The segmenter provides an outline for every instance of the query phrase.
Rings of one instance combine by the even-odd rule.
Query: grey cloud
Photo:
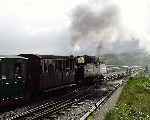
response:
[[[30,32],[25,30],[23,24],[17,17],[10,16],[8,17],[1,16],[0,23],[1,28],[0,29],[0,54],[11,54],[30,53],[49,54],[58,54],[63,55],[70,54],[71,47],[69,47],[70,45],[70,37],[68,32],[69,31],[65,29],[62,31],[46,31],[38,33],[35,33],[35,35],[30,34]]]

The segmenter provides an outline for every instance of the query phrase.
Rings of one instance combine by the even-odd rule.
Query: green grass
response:
[[[94,120],[94,116],[93,113],[86,119],[89,120]]]
[[[150,120],[150,80],[149,78],[144,76],[143,74],[139,74],[139,75],[129,80],[127,84],[124,88],[117,104],[106,116],[105,120]]]

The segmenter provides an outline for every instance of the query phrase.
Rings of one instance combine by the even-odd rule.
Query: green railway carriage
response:
[[[23,57],[17,56],[8,56],[0,55],[0,96],[1,102],[4,101],[12,99],[18,99],[23,97],[25,92],[24,90],[25,90],[26,71],[26,61],[27,59]]]
[[[103,75],[101,75],[100,66],[100,62],[96,60],[96,57],[92,56],[80,56],[76,57],[72,56],[65,56],[45,55],[23,54],[19,54],[21,55],[16,56],[18,55],[12,56],[0,55],[0,109],[2,105],[3,106],[10,106],[9,102],[13,104],[27,102],[37,97],[42,93],[60,89],[67,87],[72,87],[70,86],[77,85],[91,83],[95,82],[96,79],[103,78]],[[89,65],[90,67],[87,66]]]

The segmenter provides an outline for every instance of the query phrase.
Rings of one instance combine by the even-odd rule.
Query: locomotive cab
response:
[[[76,64],[75,75],[75,81],[80,84],[82,82],[84,82],[84,72],[85,58],[82,56],[77,56],[75,59]]]
[[[12,99],[18,99],[23,97],[24,95],[25,82],[26,76],[26,58],[21,57],[17,56],[0,56],[0,96],[1,102],[4,101]]]

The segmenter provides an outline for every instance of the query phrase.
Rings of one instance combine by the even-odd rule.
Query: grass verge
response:
[[[139,74],[139,75],[129,80],[125,87],[124,88],[117,104],[106,116],[105,120],[150,120],[150,79],[147,77],[143,76],[143,74]]]

